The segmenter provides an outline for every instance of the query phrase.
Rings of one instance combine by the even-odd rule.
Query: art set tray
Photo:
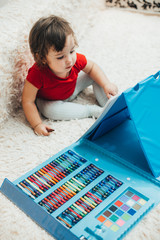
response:
[[[5,195],[36,222],[54,237],[58,240],[107,240],[122,239],[132,227],[142,219],[144,215],[159,203],[160,199],[160,160],[159,162],[160,151],[158,145],[160,141],[160,129],[159,127],[160,117],[157,100],[160,90],[159,72],[137,84],[136,86],[127,90],[118,96],[111,99],[106,106],[102,114],[88,131],[76,142],[58,153],[46,161],[19,178],[12,183],[6,178],[1,187],[1,192]]]

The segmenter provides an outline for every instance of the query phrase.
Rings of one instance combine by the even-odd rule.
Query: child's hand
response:
[[[46,125],[42,123],[41,123],[37,125],[34,129],[35,134],[39,136],[40,135],[47,136],[51,134],[49,133],[55,130]]]
[[[103,88],[106,95],[108,99],[112,96],[114,96],[118,93],[118,89],[116,85],[113,83],[109,83],[111,82],[107,83],[106,86],[105,84]]]

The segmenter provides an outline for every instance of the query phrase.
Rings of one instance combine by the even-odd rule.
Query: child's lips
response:
[[[68,69],[69,69],[73,66],[71,65],[67,67],[65,68]]]

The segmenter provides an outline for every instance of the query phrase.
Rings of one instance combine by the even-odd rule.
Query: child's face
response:
[[[50,49],[46,57],[46,62],[51,70],[53,71],[56,76],[64,78],[68,76],[72,68],[76,61],[75,42],[73,37],[72,34],[66,37],[66,42],[64,47],[62,51],[58,52],[53,49],[55,48],[50,48]]]

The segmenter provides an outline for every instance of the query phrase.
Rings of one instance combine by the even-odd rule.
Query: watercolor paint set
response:
[[[122,230],[123,232],[125,227],[126,231],[131,222],[130,221],[134,222],[134,215],[136,218],[136,215],[143,214],[146,212],[146,205],[148,209],[152,204],[147,205],[149,204],[146,203],[150,200],[148,198],[131,188],[130,187],[127,189],[121,194],[110,204],[97,215],[97,220],[101,223],[101,228],[106,229],[104,230],[108,231],[108,236],[107,234],[108,239],[114,239],[116,236],[116,232]],[[113,237],[114,232],[115,233],[115,237]]]
[[[117,96],[108,101],[102,114],[86,133],[76,142],[69,146],[19,178],[12,183],[6,178],[1,187],[1,192],[57,240],[107,240],[121,239],[154,207],[160,202],[160,150],[159,146],[160,138],[160,114],[157,110],[159,107],[158,99],[160,90],[160,78],[158,72]]]

